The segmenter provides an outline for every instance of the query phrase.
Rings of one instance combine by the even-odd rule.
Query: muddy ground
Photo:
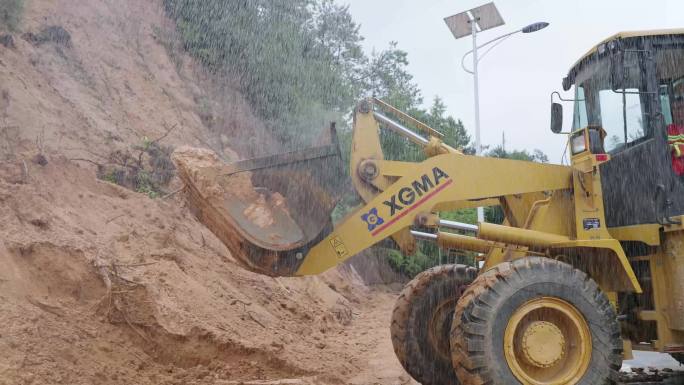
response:
[[[109,383],[230,383],[236,381],[297,379],[305,383],[338,384],[384,384],[409,383],[393,355],[388,327],[395,292],[382,287],[368,288],[351,267],[340,268],[320,277],[298,278],[270,278],[242,270],[223,246],[184,206],[182,198],[152,200],[145,196],[93,178],[91,171],[62,158],[53,158],[46,167],[28,163],[28,178],[23,163],[3,163],[0,194],[3,243],[0,249],[0,289],[0,324],[4,325],[0,337],[0,383],[72,384]]]

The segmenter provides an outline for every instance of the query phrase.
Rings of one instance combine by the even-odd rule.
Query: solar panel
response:
[[[486,4],[458,14],[443,19],[456,39],[466,36],[471,35],[472,31],[471,20],[476,22],[478,32],[506,24],[492,1]]]
[[[456,39],[466,36],[471,34],[471,30],[470,17],[468,12],[464,12],[445,18],[444,20],[447,25]]]
[[[469,11],[475,19],[481,31],[493,28],[504,24],[504,21],[501,16],[493,2],[475,8]]]

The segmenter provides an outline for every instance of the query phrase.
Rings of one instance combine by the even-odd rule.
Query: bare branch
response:
[[[180,188],[167,194],[160,198],[162,199],[166,199],[184,190],[186,186],[184,186]]]
[[[82,158],[70,158],[69,161],[81,161],[88,162],[97,166],[98,166],[102,167],[103,165],[94,161],[88,159]]]
[[[177,123],[166,129],[168,130],[160,137],[152,141],[151,144],[160,142],[162,140],[168,136],[177,126]],[[164,124],[165,126],[167,125],[165,124]]]
[[[23,166],[22,172],[22,176],[23,184],[28,184],[29,180],[29,170],[27,164],[25,160],[22,160]]]
[[[121,214],[121,215],[116,216],[107,220],[106,220],[105,224],[108,224],[113,221],[124,216],[125,216],[125,214]]]

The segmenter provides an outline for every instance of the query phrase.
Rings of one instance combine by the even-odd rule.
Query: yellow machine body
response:
[[[598,156],[587,151],[571,157],[570,167],[504,159],[469,156],[442,144],[438,137],[432,135],[424,147],[427,159],[419,163],[384,160],[379,137],[381,125],[374,116],[372,105],[382,109],[385,105],[368,99],[355,112],[351,159],[352,182],[365,203],[339,223],[332,232],[305,255],[296,275],[314,275],[329,269],[390,236],[405,253],[414,253],[416,239],[409,233],[412,226],[434,227],[439,246],[482,253],[483,271],[502,262],[531,255],[540,255],[568,262],[591,276],[617,307],[619,293],[642,294],[643,288],[620,241],[638,241],[654,246],[660,252],[646,257],[651,265],[655,309],[640,311],[639,318],[653,322],[658,337],[647,344],[626,341],[625,357],[631,354],[631,348],[667,351],[669,346],[679,349],[684,342],[684,312],[682,302],[684,298],[684,278],[684,229],[651,224],[618,228],[585,226],[587,222],[605,223],[600,170],[598,165],[611,160],[605,154]],[[500,205],[505,215],[504,224],[479,223],[476,237],[440,230],[438,213],[483,205]],[[672,298],[671,293],[683,293],[679,300]],[[579,133],[589,136],[586,128]]]
[[[353,183],[366,204],[349,215],[323,240],[311,249],[298,270],[297,275],[319,274],[388,237],[392,237],[404,252],[411,253],[415,250],[415,238],[408,232],[420,215],[483,205],[501,205],[506,213],[507,225],[480,224],[479,240],[492,242],[465,245],[481,251],[487,243],[493,246],[485,260],[487,266],[533,253],[568,258],[570,262],[585,266],[593,265],[595,279],[611,291],[642,291],[618,241],[612,238],[605,227],[595,231],[583,230],[581,223],[587,217],[604,219],[597,162],[590,156],[582,157],[571,167],[513,160],[465,155],[444,145],[435,144],[437,138],[433,136],[427,148],[440,148],[444,149],[420,163],[384,161],[379,136],[380,126],[370,106],[374,101],[365,101],[356,113],[352,149],[351,166]]]

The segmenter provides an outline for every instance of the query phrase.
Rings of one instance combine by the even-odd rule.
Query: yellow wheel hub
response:
[[[552,297],[540,297],[527,302],[518,308],[511,317],[507,325],[504,336],[504,354],[508,364],[516,378],[524,384],[537,385],[570,385],[578,383],[587,370],[591,359],[591,334],[588,324],[580,312],[568,302]]]
[[[557,326],[552,323],[544,321],[535,321],[528,326],[523,335],[522,342],[522,350],[527,361],[532,365],[543,368],[550,367],[556,364],[564,356],[565,340],[561,331]]]

